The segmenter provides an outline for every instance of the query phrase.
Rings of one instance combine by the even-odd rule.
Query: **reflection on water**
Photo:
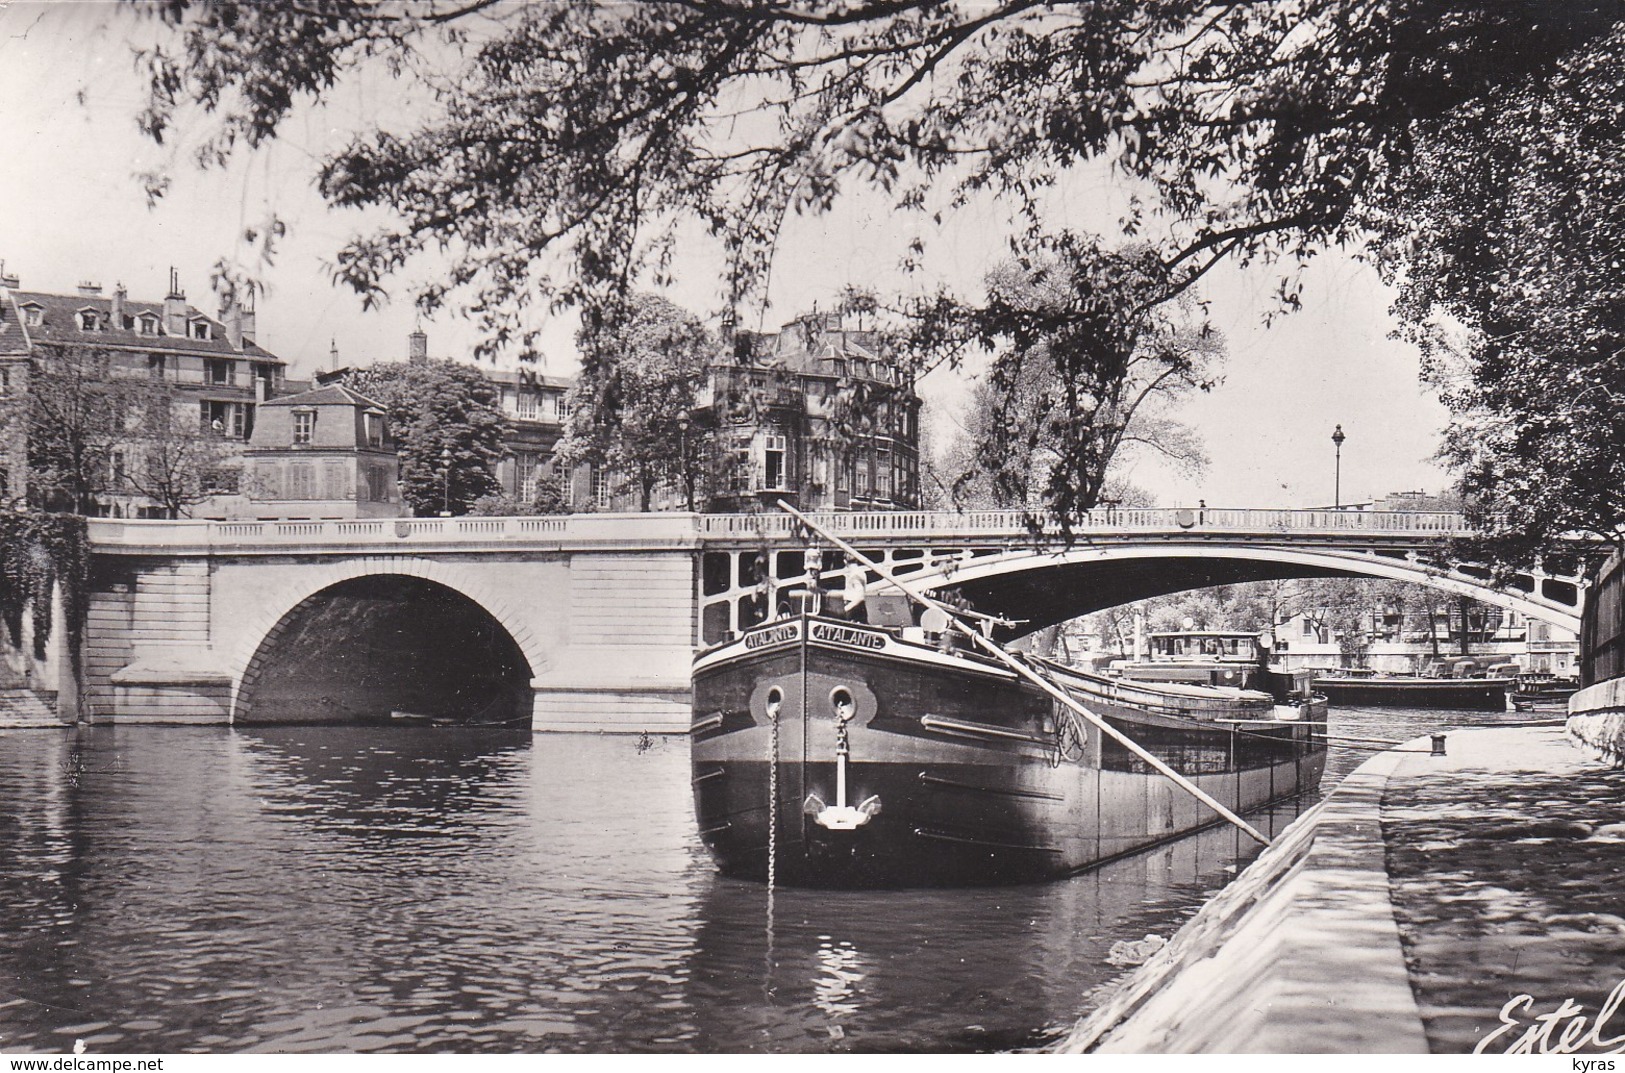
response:
[[[641,751],[632,739],[444,729],[330,727],[105,729],[0,733],[0,1049],[66,1051],[80,1038],[91,1051],[979,1050],[1038,1045],[1061,1034],[1120,970],[1105,958],[1114,941],[1170,932],[1252,856],[1250,841],[1224,827],[1062,882],[1015,888],[850,893],[776,890],[716,876],[693,828],[686,741],[672,738]],[[1340,732],[1409,738],[1450,720],[1437,713],[1345,714]],[[1328,785],[1367,754],[1332,753]],[[1256,821],[1277,831],[1292,819],[1289,809]]]

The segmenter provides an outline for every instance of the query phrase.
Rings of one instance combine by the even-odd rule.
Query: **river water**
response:
[[[1040,1046],[1066,1033],[1097,992],[1126,970],[1108,957],[1115,941],[1170,934],[1255,854],[1253,843],[1226,827],[1067,880],[1021,888],[843,893],[776,890],[716,876],[694,829],[686,739],[314,726],[247,728],[96,728],[0,732],[0,1051],[180,1052],[195,1051],[981,1051]],[[1447,725],[1485,721],[1483,714],[1334,710],[1332,734],[1408,738]],[[1333,749],[1325,789],[1370,753]],[[1288,808],[1254,821],[1278,832],[1296,813]]]

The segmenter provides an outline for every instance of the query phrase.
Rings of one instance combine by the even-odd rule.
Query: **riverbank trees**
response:
[[[1295,267],[1327,247],[1357,247],[1402,289],[1398,312],[1435,357],[1459,355],[1463,371],[1444,394],[1459,415],[1446,453],[1462,467],[1482,520],[1508,519],[1497,554],[1526,559],[1552,530],[1578,527],[1619,534],[1625,445],[1609,427],[1615,355],[1624,349],[1617,297],[1620,198],[1611,195],[1622,148],[1621,62],[1625,39],[1616,5],[1599,0],[1538,4],[1436,0],[1314,0],[1254,5],[1182,0],[943,4],[913,0],[693,1],[514,6],[483,0],[294,5],[166,0],[143,5],[175,33],[143,56],[152,91],[141,123],[160,140],[184,123],[206,164],[273,137],[299,101],[324,99],[359,64],[413,80],[434,106],[385,129],[363,129],[320,165],[320,188],[335,206],[391,209],[392,221],[338,251],[336,275],[372,300],[422,251],[450,250],[450,269],[414,295],[427,311],[466,289],[492,347],[532,348],[531,310],[553,303],[591,308],[616,300],[641,276],[669,279],[683,227],[708,231],[727,253],[718,299],[728,308],[761,297],[789,214],[824,212],[857,189],[888,198],[902,219],[924,220],[908,266],[925,267],[934,228],[961,210],[1001,206],[1011,254],[1024,263],[1075,254],[1078,298],[1059,328],[1104,366],[1127,360],[1148,322],[1226,259],[1275,264],[1282,311],[1302,303]],[[1133,193],[1117,234],[1105,240],[1055,226],[1047,196],[1070,168],[1106,161]],[[1061,509],[1082,509],[1100,482],[1086,416],[1061,416],[1063,441],[1077,445],[1049,493]],[[920,353],[952,355],[974,338],[958,299],[912,303]]]

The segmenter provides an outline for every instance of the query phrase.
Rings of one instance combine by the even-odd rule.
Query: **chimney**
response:
[[[340,369],[340,360],[339,351],[336,344],[336,337],[331,340],[329,356],[329,371],[335,372]]]
[[[408,361],[412,364],[422,364],[428,361],[427,347],[427,335],[418,327],[408,337]]]
[[[250,286],[246,291],[243,301],[239,303],[237,311],[239,319],[238,334],[242,344],[255,344],[257,336],[256,321],[256,302],[254,289]]]
[[[113,294],[111,308],[111,323],[114,330],[123,330],[126,326],[125,319],[126,315],[125,304],[127,297],[127,290],[120,281],[115,287]]]
[[[234,290],[231,295],[221,306],[219,318],[225,329],[227,341],[234,349],[241,350],[245,344],[252,344],[255,340],[255,315],[253,307],[253,290],[246,290],[246,296],[240,300]]]
[[[82,280],[77,284],[78,294],[82,297],[96,297],[100,296],[102,287],[100,283],[87,280]]]
[[[164,302],[165,331],[171,336],[184,337],[188,334],[186,320],[187,309],[184,292],[180,291],[177,268],[171,267],[169,289]]]
[[[5,270],[5,262],[0,259],[0,288],[15,290],[20,289],[20,278],[14,273],[7,273]]]

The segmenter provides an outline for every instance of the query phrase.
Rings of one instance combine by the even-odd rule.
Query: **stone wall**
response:
[[[1625,765],[1625,678],[1617,678],[1582,689],[1570,698],[1568,732],[1576,740],[1620,765]]]
[[[1373,758],[1348,777],[1328,798],[1294,823],[1269,849],[1182,928],[1165,948],[1117,987],[1061,1046],[1066,1052],[1151,1053],[1427,1053],[1427,1042],[1409,981],[1389,894],[1379,808],[1388,777],[1403,757],[1392,750]]]

